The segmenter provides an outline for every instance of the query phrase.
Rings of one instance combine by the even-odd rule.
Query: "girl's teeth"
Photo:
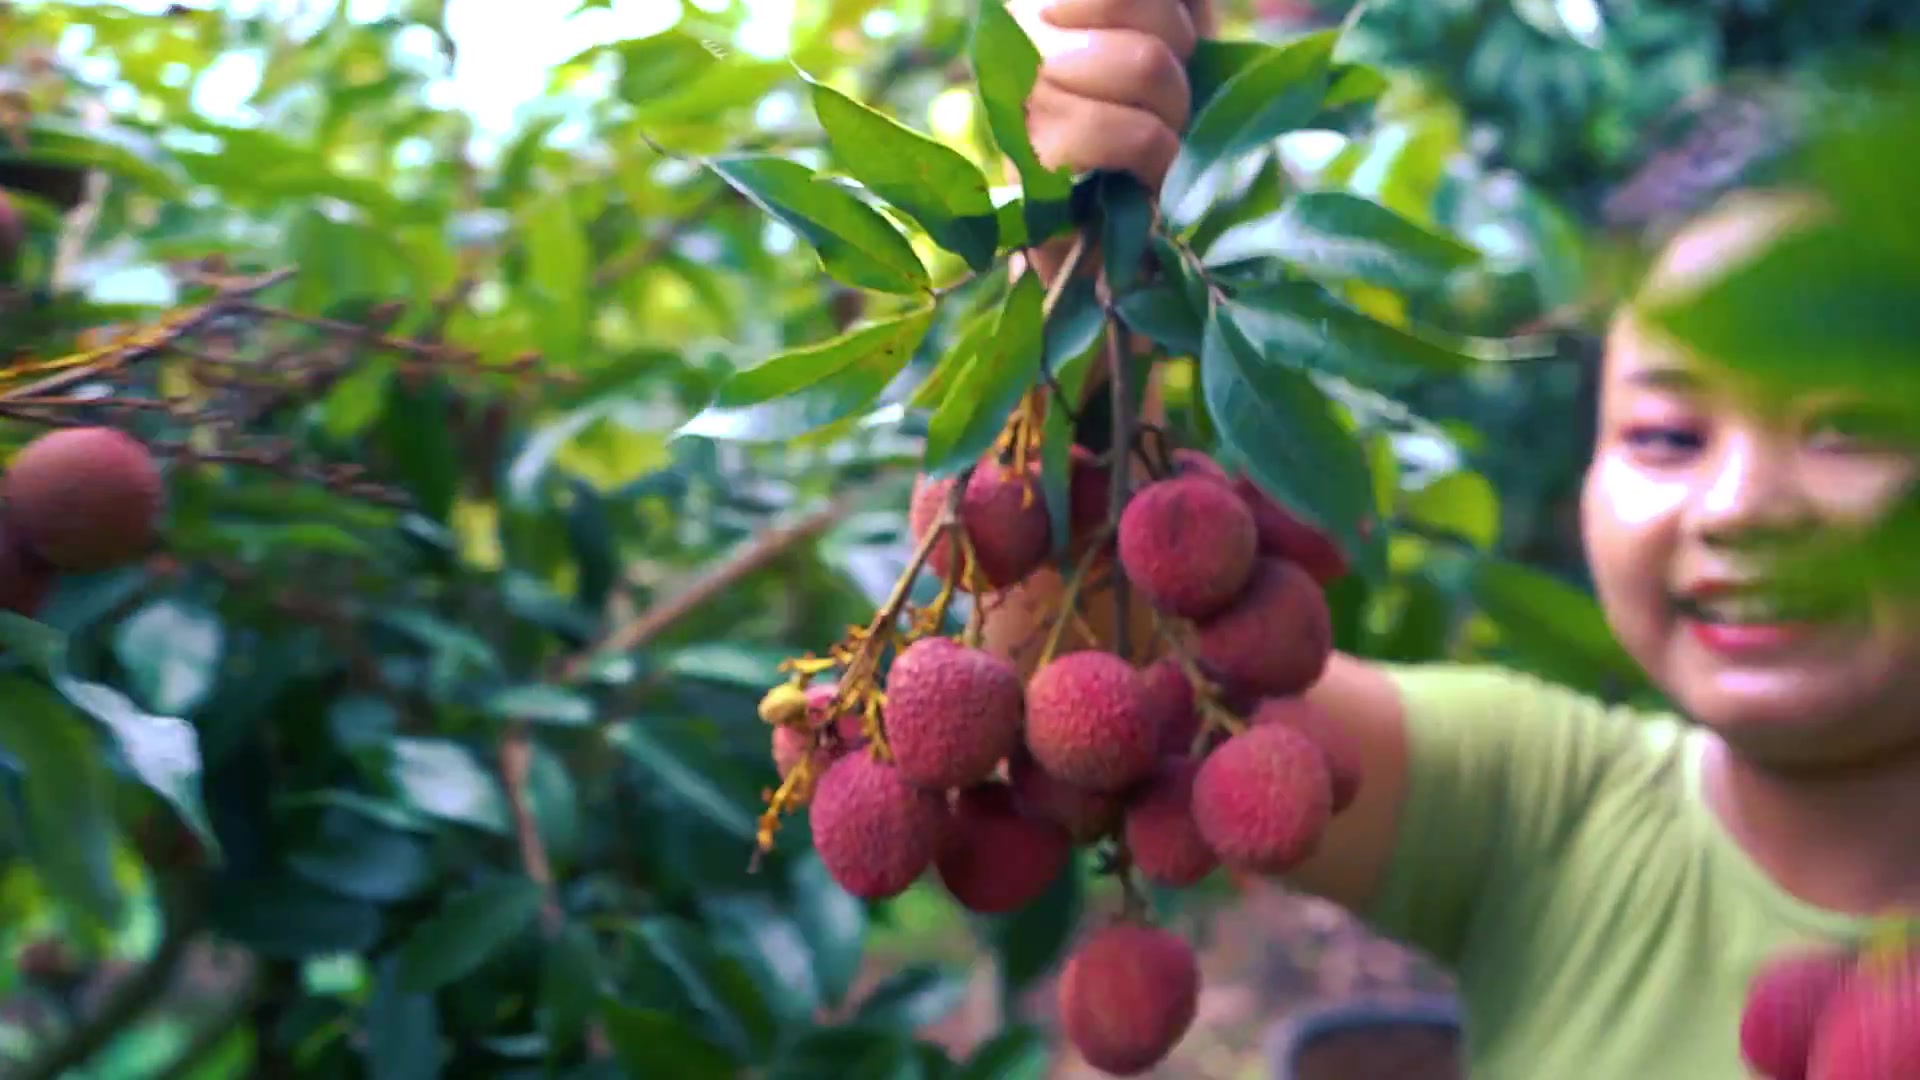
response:
[[[1698,606],[1698,613],[1708,621],[1730,623],[1755,624],[1769,624],[1793,621],[1809,617],[1812,612],[1803,606],[1790,604],[1777,597],[1753,595],[1719,597],[1701,602]]]

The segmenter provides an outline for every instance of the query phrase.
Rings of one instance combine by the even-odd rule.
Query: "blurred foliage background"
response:
[[[994,920],[965,916],[931,887],[869,909],[831,885],[795,818],[756,873],[748,865],[761,793],[774,776],[754,705],[782,657],[822,647],[871,615],[907,560],[904,507],[926,428],[906,399],[958,329],[940,324],[868,421],[775,441],[672,438],[732,371],[853,326],[872,297],[829,280],[809,246],[689,157],[751,149],[831,165],[796,68],[997,170],[967,60],[972,0],[588,0],[531,14],[484,2],[86,4],[0,3],[0,187],[25,216],[26,236],[0,278],[0,344],[11,388],[66,354],[201,299],[184,272],[203,261],[297,273],[260,301],[298,318],[359,323],[387,304],[388,337],[340,336],[356,367],[272,420],[271,432],[407,490],[406,510],[334,495],[269,470],[176,468],[165,552],[139,568],[65,580],[37,620],[1,624],[9,662],[116,692],[76,712],[14,693],[0,718],[0,1058],[31,1076],[726,1076],[1032,1076],[1070,1073],[1047,1026],[1047,978],[1092,901],[1088,874],[1066,877],[1037,909]],[[1344,24],[1343,55],[1386,76],[1379,98],[1275,143],[1208,191],[1214,230],[1269,212],[1289,187],[1346,189],[1469,242],[1485,257],[1477,270],[1424,289],[1355,291],[1349,298],[1382,321],[1418,320],[1503,357],[1369,402],[1390,434],[1376,469],[1395,520],[1389,573],[1341,592],[1343,647],[1399,660],[1490,656],[1619,697],[1646,695],[1586,597],[1572,507],[1591,425],[1596,316],[1626,243],[1783,147],[1782,100],[1920,17],[1897,0],[1616,0],[1227,0],[1223,38],[1272,41]],[[1326,917],[1287,915],[1225,881],[1182,902],[1197,929],[1252,909],[1278,920],[1296,995],[1326,990]],[[1254,997],[1180,1051],[1165,1075],[1241,1075],[1278,1010],[1253,972]],[[420,374],[395,338],[471,350],[477,374]],[[951,254],[918,244],[938,280],[963,269]],[[38,429],[6,420],[9,448]]]

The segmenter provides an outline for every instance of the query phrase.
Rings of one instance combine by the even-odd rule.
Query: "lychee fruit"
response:
[[[1256,557],[1257,535],[1251,513],[1228,487],[1200,476],[1182,476],[1150,483],[1133,494],[1119,520],[1118,549],[1122,570],[1156,608],[1184,618],[1200,619],[1225,607],[1248,581]]]
[[[1312,577],[1297,563],[1264,557],[1258,559],[1243,591],[1227,607],[1197,624],[1195,652],[1203,667],[1233,695],[1290,695],[1302,692],[1319,680],[1332,653],[1332,617],[1324,594]]]
[[[58,578],[54,568],[23,542],[14,530],[0,528],[0,609],[31,617],[37,614]]]
[[[1045,771],[1073,786],[1099,792],[1117,792],[1150,774],[1157,759],[1159,736],[1145,698],[1143,677],[1137,669],[1112,653],[1089,649],[1058,656],[1036,671],[1027,683],[1025,744],[1035,760]]]
[[[1819,1017],[1847,979],[1851,965],[1850,956],[1837,950],[1819,948],[1788,953],[1765,964],[1750,984],[1738,1031],[1743,1061],[1768,1080],[1805,1080]]]
[[[1191,812],[1192,791],[1200,761],[1184,756],[1162,758],[1153,777],[1131,795],[1126,808],[1124,835],[1133,864],[1149,880],[1179,889],[1199,883],[1220,862],[1199,831]]]
[[[1324,708],[1304,696],[1262,698],[1248,718],[1249,725],[1280,722],[1308,736],[1325,754],[1332,785],[1331,813],[1343,813],[1356,797],[1361,784],[1363,767],[1361,750],[1357,739],[1349,729]]]
[[[130,562],[146,552],[157,530],[163,499],[162,478],[155,459],[144,443],[117,429],[102,426],[58,429],[32,440],[12,459],[4,478],[7,523],[46,561],[61,570],[84,572],[103,570]]]
[[[939,848],[948,807],[943,795],[911,785],[894,767],[863,751],[838,758],[816,781],[809,812],[814,847],[831,877],[852,895],[867,899],[885,899],[906,891],[931,864]]]
[[[1193,476],[1212,480],[1226,484],[1231,483],[1228,473],[1216,460],[1199,450],[1187,447],[1173,449],[1169,456],[1172,476]]]
[[[996,781],[965,788],[959,792],[934,863],[945,888],[964,907],[977,913],[994,914],[1014,911],[1038,899],[1066,867],[1073,851],[1070,837],[1060,825],[1023,809],[1008,786]]]
[[[1323,587],[1345,576],[1351,570],[1347,557],[1330,536],[1290,511],[1242,470],[1232,480],[1233,487],[1251,511],[1256,523],[1260,554],[1298,563]]]
[[[1018,670],[1003,657],[938,636],[918,640],[896,656],[886,677],[885,730],[897,769],[909,782],[936,791],[983,781],[1020,742],[1025,697]]]
[[[1874,958],[1865,959],[1833,994],[1816,1022],[1806,1080],[1910,1080],[1920,1069],[1920,953],[1884,963]]]
[[[1116,922],[1095,930],[1074,950],[1063,967],[1056,989],[1059,1018],[1064,1034],[1088,1064],[1115,1077],[1140,1075],[1167,1057],[1189,1029],[1197,1011],[1200,971],[1191,944],[1169,930],[1130,922]]]
[[[1168,656],[1146,667],[1143,676],[1146,701],[1159,735],[1159,752],[1163,755],[1177,755],[1189,753],[1200,729],[1200,719],[1193,686],[1178,660]]]
[[[826,713],[836,693],[836,686],[828,682],[808,685],[804,691],[809,732],[785,725],[772,727],[771,752],[780,778],[784,780],[810,748],[815,756],[815,776],[819,775],[832,762],[845,754],[866,744],[860,716],[849,714],[831,717]],[[825,746],[816,746],[809,734],[829,723],[835,725],[836,737]]]
[[[1256,725],[1227,739],[1204,758],[1194,780],[1191,809],[1201,836],[1225,865],[1261,874],[1280,874],[1294,867],[1314,852],[1331,815],[1332,783],[1324,752],[1303,733],[1285,724]]]
[[[1023,745],[1008,757],[1008,778],[1016,798],[1028,812],[1043,817],[1060,825],[1075,844],[1087,845],[1107,835],[1120,825],[1125,804],[1121,794],[1092,791],[1071,785],[1053,776],[1040,767]]]
[[[958,518],[975,552],[976,572],[957,586],[976,593],[1008,588],[1020,582],[1045,563],[1051,547],[1051,521],[1035,462],[1022,475],[988,457],[980,461],[971,475],[958,507]],[[909,506],[910,531],[917,541],[936,523],[957,477],[917,478]],[[936,542],[926,564],[940,580],[955,580],[960,572],[957,545],[950,535]]]

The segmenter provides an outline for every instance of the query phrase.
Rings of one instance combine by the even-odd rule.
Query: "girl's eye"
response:
[[[1681,426],[1645,424],[1628,427],[1623,440],[1631,447],[1655,458],[1673,458],[1697,452],[1703,447],[1703,440],[1697,431]]]

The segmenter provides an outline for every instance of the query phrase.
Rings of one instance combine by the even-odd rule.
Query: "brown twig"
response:
[[[523,869],[542,892],[540,916],[543,930],[550,940],[563,930],[565,916],[557,895],[550,862],[532,810],[527,786],[531,762],[531,741],[526,721],[514,721],[509,724],[500,741],[498,755],[504,789],[513,820]]]
[[[835,497],[819,508],[790,523],[760,532],[722,559],[710,565],[679,592],[657,603],[563,663],[558,677],[569,683],[582,677],[593,662],[603,655],[630,651],[645,644],[746,577],[758,571],[792,547],[819,534],[843,518],[864,492],[848,492]]]
[[[1128,379],[1127,360],[1123,346],[1126,331],[1117,312],[1103,269],[1097,284],[1100,302],[1105,312],[1106,330],[1105,353],[1110,368],[1111,422],[1109,445],[1112,452],[1108,516],[1108,528],[1117,530],[1130,495],[1131,448],[1135,418]],[[1115,573],[1113,585],[1115,652],[1131,663],[1133,658],[1130,646],[1129,583],[1124,573]]]

